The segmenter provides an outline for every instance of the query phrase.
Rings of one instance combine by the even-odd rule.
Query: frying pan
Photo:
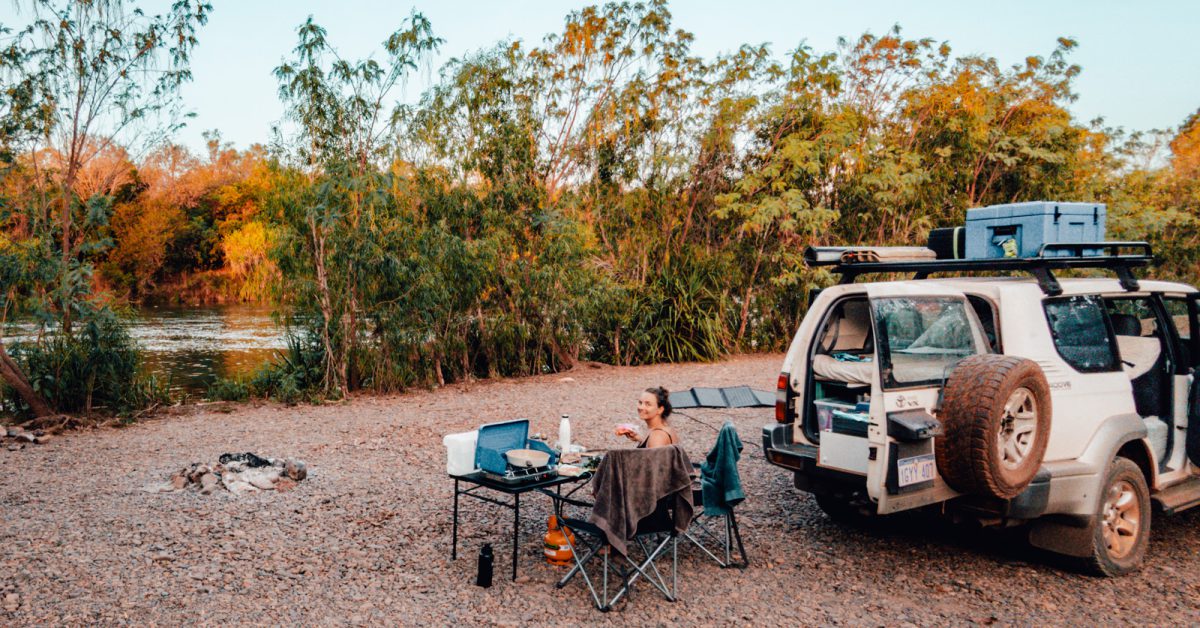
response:
[[[505,453],[508,462],[514,466],[521,468],[536,467],[544,466],[548,464],[550,455],[548,453],[531,449],[515,449],[510,450]]]

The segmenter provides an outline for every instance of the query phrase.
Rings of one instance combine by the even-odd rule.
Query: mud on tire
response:
[[[987,354],[967,357],[958,363],[946,383],[940,417],[945,434],[935,439],[935,452],[938,471],[948,485],[960,492],[1009,499],[1020,493],[1031,482],[1043,459],[1051,427],[1051,409],[1048,383],[1039,366],[1031,360],[1010,356]]]

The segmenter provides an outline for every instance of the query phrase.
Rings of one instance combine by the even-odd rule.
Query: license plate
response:
[[[913,457],[900,459],[897,464],[898,476],[898,486],[903,487],[933,480],[935,473],[935,457],[932,453]]]

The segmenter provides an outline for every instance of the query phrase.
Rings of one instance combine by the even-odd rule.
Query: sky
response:
[[[1080,122],[1103,117],[1108,125],[1135,130],[1176,127],[1200,107],[1200,1],[1014,0],[995,2],[912,0],[905,2],[873,0],[842,1],[675,0],[670,6],[674,27],[694,33],[693,53],[708,58],[746,44],[768,43],[780,58],[803,41],[816,52],[834,51],[838,37],[855,38],[865,32],[882,34],[898,23],[905,37],[948,42],[956,55],[984,54],[1011,66],[1031,55],[1049,55],[1059,36],[1071,36],[1080,42],[1069,58],[1084,69],[1074,85],[1079,98],[1069,108]],[[414,102],[445,61],[512,39],[536,45],[546,34],[560,31],[568,12],[595,2],[536,0],[452,0],[403,2],[370,0],[210,0],[215,8],[199,35],[200,45],[193,58],[194,81],[182,90],[185,107],[196,114],[175,140],[199,152],[204,148],[203,131],[214,129],[240,149],[269,140],[271,127],[283,116],[272,71],[296,44],[295,30],[310,14],[323,27],[343,58],[380,57],[381,43],[414,9],[424,14],[445,42],[428,75],[413,76],[399,97]],[[0,23],[22,24],[9,2],[0,3]],[[163,1],[140,2],[149,12]]]

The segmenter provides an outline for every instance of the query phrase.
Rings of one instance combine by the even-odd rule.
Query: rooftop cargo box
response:
[[[1049,243],[1066,243],[1099,242],[1105,239],[1106,208],[1104,204],[1037,201],[968,209],[966,221],[966,258],[979,259],[1014,257],[1036,257],[1042,245]],[[1047,256],[1071,256],[1070,251],[1054,251]],[[1101,249],[1084,250],[1084,255],[1101,255]]]

